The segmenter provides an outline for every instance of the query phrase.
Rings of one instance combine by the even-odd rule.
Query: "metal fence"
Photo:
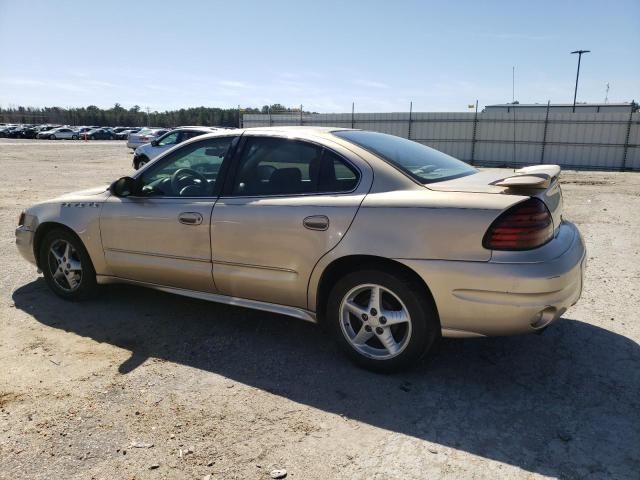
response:
[[[410,112],[403,113],[277,114],[243,114],[243,127],[253,127],[299,125],[328,126],[364,129],[397,135],[428,145],[474,165],[483,166],[514,166],[550,163],[573,169],[640,170],[640,113],[563,113],[548,111],[540,113],[516,111],[509,113],[483,112],[472,113]]]

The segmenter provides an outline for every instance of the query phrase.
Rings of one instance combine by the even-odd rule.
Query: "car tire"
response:
[[[400,271],[389,272],[375,269],[366,269],[347,274],[336,283],[329,294],[326,314],[326,320],[337,342],[343,351],[358,365],[372,371],[386,373],[408,368],[415,365],[433,347],[441,332],[437,311],[431,295],[411,277]],[[378,292],[377,299],[373,299],[374,292]]]
[[[54,135],[50,135],[49,139],[52,140],[57,140],[57,137]]]
[[[39,248],[39,263],[49,288],[57,295],[66,300],[80,300],[88,298],[95,294],[97,287],[95,270],[89,255],[79,238],[66,229],[56,228],[45,234]]]
[[[135,169],[138,170],[149,162],[149,158],[145,155],[141,155],[141,156],[134,158]]]
[[[76,135],[73,135],[71,139],[73,140],[77,140],[80,138]]]

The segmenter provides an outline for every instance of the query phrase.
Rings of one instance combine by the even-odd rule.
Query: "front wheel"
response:
[[[89,297],[94,293],[97,287],[95,271],[90,258],[81,241],[67,230],[61,229],[55,229],[47,233],[41,244],[39,254],[40,265],[47,283],[51,290],[59,296],[68,300],[77,300]]]
[[[50,135],[50,140],[57,140],[57,137],[54,135]]]
[[[327,309],[327,319],[339,344],[349,357],[362,367],[379,372],[389,372],[413,366],[431,349],[440,333],[439,321],[434,303],[430,295],[411,278],[401,272],[391,273],[379,270],[363,270],[348,274],[338,281],[330,293]]]
[[[141,168],[148,163],[149,159],[146,156],[142,155],[142,156],[135,158],[134,157],[135,168],[136,170]]]

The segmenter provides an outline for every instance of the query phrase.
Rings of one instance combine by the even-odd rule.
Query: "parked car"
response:
[[[6,131],[6,137],[9,138],[22,138],[22,131],[27,127],[20,125],[19,126],[15,126],[10,128]]]
[[[76,131],[81,139],[84,139],[85,135],[85,134],[94,129],[94,127],[82,126],[84,127],[80,127],[76,128]]]
[[[127,139],[127,147],[134,150],[140,146],[150,142],[155,139],[165,134],[170,129],[148,128],[142,128],[139,132],[129,135]]]
[[[115,127],[111,129],[113,132],[116,135],[124,131],[129,130],[132,128],[130,127],[118,126],[120,127]]]
[[[119,140],[127,140],[130,134],[139,132],[142,129],[138,128],[132,128],[120,132],[116,134],[116,139]]]
[[[19,127],[18,125],[6,125],[2,127],[0,127],[0,137],[6,138],[9,137],[10,133],[16,129],[20,128]]]
[[[204,134],[213,132],[217,130],[215,127],[185,127],[172,130],[146,144],[139,147],[134,151],[133,166],[136,170],[141,167],[162,153],[184,141]]]
[[[78,133],[73,130],[69,127],[60,127],[49,130],[42,131],[37,134],[37,138],[42,139],[48,139],[52,140],[67,139],[77,140],[79,138]]]
[[[87,137],[86,138],[90,140],[114,140],[115,136],[111,130],[104,128],[96,128],[98,129],[93,129],[83,133],[83,138]]]
[[[21,138],[30,139],[35,139],[38,132],[37,131],[36,127],[30,126],[29,127],[25,127],[21,132]]]
[[[400,137],[359,130],[303,127],[226,130],[200,136],[178,145],[133,174],[102,187],[73,193],[34,205],[21,214],[15,242],[22,255],[44,272],[46,282],[56,295],[75,301],[93,294],[97,284],[117,282],[131,283],[191,297],[284,314],[327,326],[343,350],[358,363],[373,370],[388,371],[411,365],[431,349],[439,336],[472,337],[539,332],[556,320],[580,298],[586,249],[577,227],[562,218],[563,205],[557,165],[539,165],[514,171],[480,171],[439,151]]]

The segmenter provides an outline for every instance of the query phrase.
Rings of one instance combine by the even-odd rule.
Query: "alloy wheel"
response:
[[[345,338],[354,349],[363,356],[377,360],[385,360],[398,356],[407,346],[411,338],[412,328],[411,317],[407,308],[399,297],[389,289],[377,284],[362,284],[353,288],[344,296],[340,306],[340,327]]]
[[[54,281],[59,288],[66,292],[74,292],[79,288],[82,282],[82,266],[78,252],[71,243],[62,239],[52,242],[48,254],[48,262],[49,270]]]

